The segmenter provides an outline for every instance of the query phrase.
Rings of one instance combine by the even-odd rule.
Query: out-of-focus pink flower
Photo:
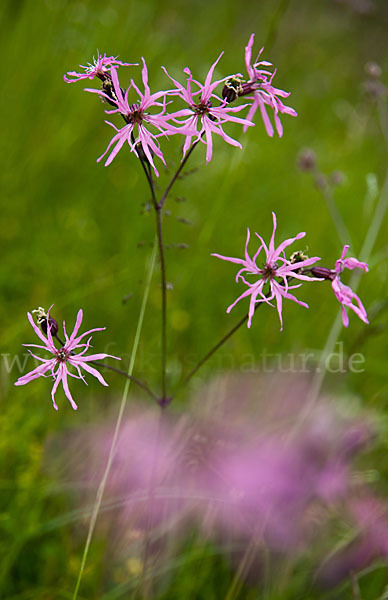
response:
[[[250,232],[248,228],[245,249],[245,259],[227,257],[217,254],[211,255],[227,261],[242,265],[236,276],[236,283],[240,278],[248,288],[227,309],[227,313],[244,297],[251,296],[248,317],[248,327],[250,327],[257,303],[264,302],[272,306],[271,301],[275,298],[282,331],[283,326],[282,317],[282,304],[283,298],[289,299],[307,308],[309,306],[288,292],[299,287],[303,284],[289,285],[288,277],[304,281],[319,280],[302,274],[300,270],[320,260],[319,256],[293,263],[285,257],[284,249],[289,245],[305,236],[305,232],[298,233],[296,237],[285,240],[276,249],[274,240],[276,228],[276,216],[273,212],[273,231],[268,248],[260,235],[256,233],[261,243],[253,258],[248,255],[248,245],[250,238]],[[248,282],[242,274],[255,275],[258,279],[252,283]],[[265,255],[264,263],[260,266],[256,263],[262,249]],[[263,290],[267,282],[269,286],[269,291],[266,295]]]
[[[213,539],[220,548],[227,540],[229,558],[232,547],[246,549],[249,544],[264,543],[270,552],[284,553],[290,561],[299,561],[303,551],[318,557],[334,515],[347,509],[347,502],[354,497],[354,454],[344,449],[344,440],[357,424],[346,419],[334,410],[337,403],[320,401],[306,413],[304,409],[308,404],[311,380],[294,375],[285,377],[277,373],[267,377],[228,375],[199,390],[183,414],[164,414],[161,419],[158,412],[133,403],[121,426],[104,495],[104,537],[108,531],[113,554],[121,551],[127,556],[142,556],[145,538],[153,540],[151,551],[156,561],[164,558],[187,528],[191,535],[194,523],[204,537]],[[92,496],[84,498],[88,505],[104,472],[115,426],[105,415],[103,425],[76,432],[68,442],[67,453],[49,450],[50,461],[65,454],[69,480],[81,490],[89,490]],[[257,562],[249,575],[257,578],[262,557],[258,551]],[[362,448],[358,444],[355,454]]]
[[[376,497],[364,488],[361,497],[356,498],[353,496],[347,500],[345,507],[346,512],[345,516],[346,520],[351,516],[353,523],[356,527],[356,536],[346,545],[324,562],[318,572],[317,580],[327,586],[332,587],[345,578],[366,568],[378,558],[388,559],[388,516],[386,503]]]
[[[353,310],[358,317],[367,324],[369,324],[366,311],[358,295],[348,286],[341,282],[340,277],[345,268],[351,270],[358,268],[368,272],[368,267],[367,263],[361,262],[354,258],[345,258],[350,245],[345,245],[340,258],[336,262],[334,271],[324,267],[312,267],[311,272],[314,276],[331,281],[332,287],[336,297],[342,305],[342,317],[344,326],[348,328],[349,319],[346,308]],[[355,303],[352,302],[354,298]]]
[[[55,394],[61,381],[65,393],[73,409],[76,410],[77,406],[72,397],[69,389],[67,376],[80,379],[87,385],[80,369],[84,370],[98,379],[101,384],[108,386],[101,374],[87,363],[93,361],[99,360],[109,357],[119,360],[121,359],[104,353],[92,354],[85,357],[85,352],[90,348],[91,336],[86,343],[81,343],[81,340],[92,332],[104,330],[106,328],[94,328],[80,335],[77,335],[83,319],[83,312],[81,308],[78,312],[76,322],[72,334],[68,337],[65,326],[65,321],[63,324],[65,339],[65,343],[61,348],[57,349],[54,344],[51,329],[49,313],[48,310],[46,323],[47,331],[47,338],[34,322],[31,313],[27,313],[28,319],[38,337],[43,341],[44,345],[30,344],[23,344],[26,346],[33,347],[45,350],[52,354],[53,358],[45,359],[33,354],[29,349],[28,351],[34,358],[42,363],[32,371],[20,377],[14,384],[18,386],[26,384],[39,377],[53,377],[54,383],[51,394],[54,408],[58,411],[58,407],[55,401]],[[71,373],[68,366],[72,366],[76,370],[77,374]],[[84,348],[77,354],[73,353],[77,348]]]
[[[298,422],[300,411],[307,401],[305,396],[299,396],[303,389],[302,382],[294,376],[280,379],[278,375],[260,385],[261,378],[232,376],[224,377],[207,393],[203,389],[198,393],[203,403],[198,409],[200,419],[189,443],[192,449],[183,453],[197,459],[197,466],[192,478],[192,493],[203,499],[198,505],[199,520],[205,533],[213,531],[223,537],[233,535],[238,539],[264,539],[270,548],[294,553],[307,543],[317,524],[311,521],[311,513],[319,507],[342,503],[348,495],[350,480],[349,456],[341,452],[343,436],[347,433],[349,424],[341,421],[331,408],[322,404],[314,408],[295,436],[289,434]],[[327,516],[323,511],[319,523],[325,529]],[[207,521],[202,517],[207,508],[210,515]],[[214,401],[213,412],[208,404]]]
[[[253,102],[250,108],[247,116],[247,120],[252,120],[258,108],[260,109],[264,124],[268,135],[272,137],[274,132],[273,127],[267,112],[266,106],[269,106],[273,111],[275,124],[278,135],[281,137],[283,133],[283,128],[279,117],[279,113],[287,114],[293,116],[297,116],[296,111],[292,108],[284,105],[280,98],[284,98],[289,97],[290,93],[274,87],[272,81],[276,73],[276,68],[273,73],[262,67],[271,67],[272,63],[258,60],[264,48],[261,49],[253,65],[251,64],[252,56],[252,48],[254,41],[254,34],[252,34],[245,49],[245,63],[249,78],[248,82],[242,85],[243,91],[243,95],[253,93]],[[248,127],[244,125],[244,132]]]
[[[72,83],[84,79],[92,79],[96,76],[103,78],[109,71],[112,67],[117,68],[120,66],[136,66],[136,63],[123,63],[113,56],[107,57],[105,53],[101,56],[98,52],[97,59],[93,57],[93,63],[88,63],[86,66],[82,65],[79,66],[85,71],[82,74],[75,71],[67,72],[64,76],[65,82]]]
[[[137,526],[144,527],[150,519],[153,524],[166,517],[169,512],[178,512],[182,505],[181,493],[183,488],[178,484],[179,478],[177,471],[176,456],[177,448],[172,429],[168,421],[160,421],[159,415],[154,410],[133,415],[124,423],[118,439],[107,489],[109,494],[126,499],[122,516],[133,520],[135,514]],[[99,444],[102,462],[109,451],[112,436],[105,433],[101,435]]]
[[[253,125],[249,120],[234,116],[234,113],[239,112],[245,108],[247,104],[235,107],[231,107],[214,93],[217,86],[227,78],[212,82],[213,72],[223,53],[223,51],[208,71],[204,85],[193,79],[190,69],[186,68],[184,70],[188,77],[186,87],[170,76],[164,66],[162,68],[175,85],[177,90],[169,91],[171,95],[176,95],[188,104],[189,108],[183,109],[169,115],[170,119],[184,126],[177,130],[186,136],[183,152],[185,156],[193,140],[200,141],[206,145],[206,163],[211,160],[213,148],[212,134],[219,135],[223,140],[232,145],[241,148],[241,144],[226,134],[221,126],[225,123],[230,122],[240,123],[246,127]],[[192,91],[192,83],[199,87],[196,91]],[[188,117],[183,122],[179,121],[179,117]],[[219,106],[213,106],[214,99]]]
[[[165,97],[168,92],[162,91],[151,94],[148,82],[148,70],[143,57],[142,79],[144,86],[144,95],[133,81],[124,94],[120,86],[117,73],[115,68],[111,68],[111,75],[115,98],[106,94],[103,90],[91,89],[85,90],[97,94],[111,102],[113,101],[118,107],[114,109],[105,111],[109,114],[120,113],[124,118],[127,124],[120,129],[108,121],[105,122],[117,131],[104,153],[96,161],[100,161],[113,147],[105,163],[105,167],[111,163],[126,141],[129,145],[130,150],[137,154],[136,144],[140,143],[145,155],[152,166],[156,175],[159,175],[153,160],[154,154],[166,164],[157,138],[168,133],[177,133],[168,127],[165,111]],[[129,105],[128,96],[131,86],[136,92],[140,102]],[[149,113],[149,109],[154,106],[161,107],[161,111],[156,115]],[[150,132],[145,125],[152,125],[160,133],[156,134]],[[137,128],[137,137],[134,136],[135,125]],[[158,102],[159,98],[163,98],[163,102]]]

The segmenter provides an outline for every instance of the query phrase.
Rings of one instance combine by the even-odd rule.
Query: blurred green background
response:
[[[65,85],[62,74],[90,61],[97,50],[133,63],[145,56],[152,91],[170,87],[160,65],[182,80],[182,69],[189,65],[195,78],[202,79],[222,49],[226,51],[215,73],[220,77],[244,70],[244,48],[252,32],[256,33],[255,51],[265,44],[263,58],[277,66],[276,86],[292,92],[286,103],[298,110],[298,119],[283,116],[284,138],[268,138],[258,114],[255,127],[244,135],[238,126],[227,130],[242,142],[242,152],[216,139],[213,160],[205,167],[203,147],[196,150],[187,168],[198,169],[177,183],[166,206],[165,233],[167,264],[170,385],[246,312],[244,301],[227,316],[224,309],[237,297],[233,266],[210,257],[211,252],[241,257],[247,226],[268,238],[272,229],[271,210],[278,215],[278,240],[305,230],[309,254],[323,257],[322,264],[332,266],[343,248],[324,198],[313,177],[297,168],[298,157],[305,147],[315,151],[319,170],[330,178],[333,172],[341,171],[341,184],[329,187],[351,237],[351,256],[359,256],[387,171],[388,120],[384,93],[388,67],[387,45],[388,7],[387,1],[267,0],[240,3],[229,0],[185,2],[123,1],[10,0],[1,2],[2,95],[1,126],[1,234],[2,240],[0,325],[2,334],[0,441],[0,598],[69,598],[78,572],[84,537],[72,541],[72,527],[50,525],[52,519],[67,514],[72,506],[67,495],[53,486],[43,467],[45,442],[52,436],[100,419],[119,403],[124,381],[108,372],[109,390],[91,380],[87,388],[80,382],[72,382],[72,392],[80,408],[75,414],[61,391],[57,393],[59,412],[52,411],[49,383],[42,379],[24,387],[12,387],[19,374],[15,354],[24,362],[22,343],[35,342],[25,311],[54,304],[53,317],[72,325],[79,307],[84,308],[84,329],[106,325],[107,330],[94,336],[94,349],[123,356],[127,366],[144,289],[145,271],[154,235],[154,215],[147,210],[149,195],[143,173],[125,147],[108,168],[95,162],[112,136],[99,99],[83,92],[84,84]],[[368,329],[351,313],[349,329],[340,331],[345,353],[360,352],[365,356],[365,373],[332,375],[325,384],[357,396],[360,405],[376,412],[384,423],[387,412],[387,230],[385,213],[370,260],[371,272],[361,279],[359,291],[372,322]],[[339,307],[328,285],[307,285],[296,294],[310,305],[309,312],[291,302],[284,306],[284,330],[280,335],[277,311],[265,308],[256,314],[251,331],[244,328],[202,372],[197,383],[230,366],[239,370],[252,355],[315,351],[322,349]],[[160,287],[156,268],[134,374],[159,387],[159,343]],[[161,192],[181,159],[180,141],[173,139],[162,147],[169,165],[156,184]],[[387,445],[383,440],[375,458],[381,471],[379,485],[385,491],[388,482],[385,461]],[[218,598],[217,589],[204,581],[190,597]],[[81,598],[98,598],[98,585],[89,573]],[[364,66],[374,60],[382,69],[381,82],[369,79]],[[380,577],[365,593],[365,598],[376,598],[385,586]],[[122,86],[140,75],[135,68],[122,70]],[[97,541],[90,558],[90,566],[99,560],[101,549]],[[183,394],[174,410],[185,407]],[[218,565],[219,578],[226,567]]]

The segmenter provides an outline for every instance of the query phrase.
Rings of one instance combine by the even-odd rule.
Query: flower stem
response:
[[[167,399],[166,368],[167,352],[167,333],[166,329],[167,319],[167,292],[166,271],[164,249],[162,229],[162,209],[160,203],[156,208],[156,220],[158,243],[160,264],[161,276],[162,306],[161,329],[161,364],[162,386],[162,398],[161,400],[162,404],[166,403]]]
[[[170,191],[182,171],[194,149],[198,144],[200,140],[194,142],[190,149],[182,160],[180,165],[167,187],[163,195],[159,204],[162,209],[166,201]]]
[[[148,161],[146,162],[139,152],[138,155],[151,191],[152,201],[155,210],[156,218],[156,226],[161,274],[162,307],[161,330],[161,368],[162,390],[162,396],[158,401],[162,407],[166,406],[170,400],[167,396],[167,376],[166,372],[167,356],[167,292],[166,269],[163,239],[162,220],[162,210],[170,191],[175,183],[187,162],[192,152],[199,142],[197,141],[192,146],[184,158],[181,163],[164,192],[160,202],[157,201],[152,175]],[[132,141],[134,142],[134,136]]]
[[[162,227],[162,204],[157,201],[152,175],[150,169],[147,169],[147,164],[140,153],[137,153],[141,163],[149,185],[156,216],[156,227],[161,275],[162,305],[161,336],[161,368],[162,390],[162,398],[158,400],[161,405],[167,405],[167,400],[166,370],[167,352],[166,314],[167,312],[167,292],[166,271],[164,249]]]
[[[149,163],[147,159],[140,154],[143,150],[137,152],[137,155],[140,161],[150,188],[152,200],[155,210],[158,206],[158,203],[156,197],[154,185]],[[135,137],[132,131],[131,136],[132,143],[135,144]]]
[[[157,395],[143,382],[137,378],[129,374],[125,371],[109,365],[105,363],[91,361],[88,363],[97,366],[102,367],[122,375],[140,387],[150,395],[153,399],[157,400]]]
[[[157,397],[145,383],[133,376],[128,374],[127,372],[120,369],[112,366],[105,363],[102,363],[98,361],[89,361],[89,364],[93,365],[97,367],[102,367],[122,375],[124,376],[132,382],[136,384],[148,393],[152,398],[157,399]],[[53,337],[57,340],[61,347],[65,345],[63,341],[59,337],[56,333]]]
[[[249,315],[247,314],[233,327],[229,331],[214,347],[210,350],[186,376],[183,380],[179,387],[186,385],[192,378],[197,372],[226,341],[248,320]],[[255,311],[260,305],[261,304],[256,304]]]

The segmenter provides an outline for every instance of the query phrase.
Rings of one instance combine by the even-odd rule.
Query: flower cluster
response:
[[[97,378],[102,385],[108,385],[100,373],[88,364],[108,357],[120,360],[119,358],[103,353],[85,355],[91,344],[91,335],[86,342],[80,343],[84,338],[91,333],[104,330],[106,328],[94,328],[78,336],[83,317],[83,311],[79,309],[73,331],[69,337],[66,332],[65,321],[63,324],[65,343],[61,343],[57,335],[58,325],[49,315],[49,311],[43,316],[42,309],[38,309],[38,322],[46,333],[47,338],[35,323],[31,313],[27,313],[28,319],[36,334],[45,345],[29,344],[23,344],[27,346],[47,350],[53,358],[42,358],[28,350],[32,357],[41,363],[38,367],[18,379],[14,384],[20,386],[40,377],[53,377],[54,383],[51,394],[54,408],[59,410],[55,400],[55,396],[59,383],[62,383],[64,391],[73,409],[77,411],[77,406],[73,399],[68,386],[68,376],[82,380],[87,385],[80,368]],[[53,336],[60,342],[60,349],[55,347]],[[73,367],[77,373],[70,372],[69,367]],[[82,349],[79,353],[74,353],[78,349]]]
[[[159,176],[154,157],[166,165],[159,139],[174,135],[184,135],[183,157],[187,157],[193,148],[200,143],[206,145],[206,164],[213,157],[213,135],[217,135],[230,145],[242,148],[241,144],[223,129],[231,123],[243,126],[244,132],[253,125],[253,118],[259,108],[268,135],[273,137],[274,129],[267,110],[272,111],[276,131],[281,138],[283,131],[280,115],[298,116],[295,110],[282,102],[290,94],[272,85],[276,70],[270,71],[271,63],[260,59],[263,47],[252,63],[253,33],[245,49],[246,81],[240,73],[218,79],[213,77],[223,55],[223,51],[210,67],[203,83],[195,79],[187,66],[184,70],[186,80],[184,84],[174,78],[162,67],[165,74],[173,84],[175,88],[151,93],[146,62],[143,56],[141,74],[143,89],[139,88],[133,78],[125,90],[120,85],[118,68],[138,66],[138,63],[124,63],[116,57],[98,54],[92,63],[82,67],[82,72],[70,71],[63,78],[68,83],[97,78],[102,82],[101,89],[86,88],[86,91],[96,94],[111,107],[104,112],[110,115],[119,115],[125,122],[121,128],[109,121],[105,121],[116,132],[98,161],[106,157],[105,167],[111,163],[125,144],[141,160],[153,195],[154,205],[159,214],[170,188],[179,175],[182,165],[172,179],[160,203],[155,198],[151,169]],[[303,282],[330,280],[335,295],[341,305],[344,326],[348,327],[349,319],[346,309],[351,309],[363,322],[368,323],[367,313],[360,299],[352,289],[341,281],[340,277],[345,269],[361,269],[368,272],[368,265],[353,258],[346,258],[349,246],[345,246],[333,270],[315,265],[320,257],[309,257],[299,250],[287,258],[285,251],[289,246],[306,235],[303,231],[275,246],[276,216],[273,212],[273,230],[268,246],[257,232],[260,244],[252,258],[248,251],[251,233],[248,227],[244,258],[235,258],[213,253],[215,257],[240,265],[235,282],[241,281],[247,288],[227,309],[228,313],[243,298],[250,297],[247,324],[251,328],[253,315],[260,304],[276,305],[282,331],[283,327],[283,300],[288,299],[308,309],[308,304],[292,295],[291,291],[302,286]],[[15,385],[23,385],[41,376],[53,378],[52,401],[56,410],[55,395],[60,382],[73,408],[77,408],[69,390],[68,376],[80,379],[86,384],[81,369],[96,377],[104,385],[108,385],[99,372],[90,365],[109,356],[104,353],[85,355],[90,346],[91,337],[84,343],[83,338],[101,327],[78,336],[83,314],[79,309],[73,333],[68,337],[64,324],[65,343],[58,336],[58,323],[42,309],[38,309],[38,328],[29,312],[28,319],[44,345],[28,344],[51,353],[51,358],[42,358],[28,351],[41,365],[18,379]],[[183,102],[185,107],[167,112],[167,107],[176,100]],[[159,247],[162,259],[163,246],[160,219],[158,225]],[[241,98],[246,99],[244,104],[230,105]],[[246,117],[236,116],[246,109]],[[222,86],[221,96],[216,90]],[[59,343],[59,349],[54,343],[54,339]],[[130,100],[130,94],[136,98]]]
[[[350,287],[340,282],[340,275],[345,268],[351,269],[358,268],[368,271],[368,265],[353,258],[344,258],[350,246],[345,246],[340,258],[336,262],[335,271],[322,267],[310,267],[321,259],[317,257],[309,258],[300,252],[296,252],[287,260],[284,250],[290,245],[305,236],[305,232],[301,232],[294,237],[286,240],[275,249],[276,216],[273,212],[273,231],[268,247],[259,233],[254,234],[260,239],[260,245],[252,259],[247,251],[250,238],[250,232],[248,228],[245,249],[245,258],[233,258],[214,253],[212,255],[223,260],[243,266],[236,275],[236,283],[240,280],[248,287],[227,309],[228,314],[241,299],[250,296],[250,300],[248,316],[248,327],[251,327],[252,318],[258,304],[263,302],[272,306],[271,301],[275,299],[282,331],[283,326],[282,313],[283,298],[292,300],[302,306],[308,308],[307,304],[299,300],[288,291],[299,287],[303,284],[290,285],[291,280],[308,281],[322,281],[326,279],[330,280],[336,297],[341,302],[343,322],[346,328],[349,322],[346,307],[351,308],[361,320],[368,324],[366,311],[359,298]],[[264,255],[264,259],[260,266],[257,262],[262,251]],[[245,275],[255,276],[253,282],[246,280]],[[265,294],[265,287],[269,287]],[[352,303],[355,298],[356,304]]]
[[[252,34],[245,52],[245,59],[249,80],[244,82],[240,75],[228,76],[212,82],[214,71],[223,53],[222,52],[210,68],[203,84],[193,78],[189,68],[184,69],[187,79],[185,86],[170,76],[164,66],[163,70],[175,85],[175,89],[162,91],[151,94],[148,82],[148,71],[143,57],[142,79],[144,87],[144,94],[132,79],[125,93],[120,85],[117,71],[120,66],[135,66],[135,63],[123,63],[113,56],[109,57],[99,54],[92,64],[82,67],[83,72],[69,71],[64,77],[66,82],[71,83],[77,80],[99,78],[102,82],[102,89],[85,89],[96,94],[115,108],[105,112],[120,114],[126,123],[121,129],[107,120],[106,122],[117,131],[105,151],[97,160],[99,161],[111,150],[104,166],[109,166],[126,141],[132,152],[152,166],[155,176],[159,175],[154,163],[154,156],[165,162],[158,138],[179,134],[186,136],[183,151],[184,157],[192,144],[200,142],[206,146],[206,162],[210,162],[213,151],[213,134],[218,135],[229,144],[241,148],[241,144],[225,132],[223,126],[230,122],[242,125],[245,131],[250,127],[256,110],[260,107],[267,133],[273,136],[273,129],[266,111],[266,106],[273,110],[275,123],[278,133],[282,135],[279,113],[285,113],[296,117],[296,112],[282,103],[279,97],[286,97],[290,94],[272,86],[273,74],[258,67],[271,64],[257,61],[251,66],[251,51],[254,38]],[[226,97],[224,93],[222,98],[216,94],[216,88],[227,81],[226,88],[236,79],[240,82],[236,94]],[[181,99],[188,107],[166,113],[167,105],[175,99]],[[247,96],[245,104],[231,107],[229,102],[237,100],[239,96]],[[246,118],[234,116],[247,108],[250,109]],[[135,102],[129,102],[129,94],[132,90],[136,96]],[[155,106],[159,112],[154,113]]]

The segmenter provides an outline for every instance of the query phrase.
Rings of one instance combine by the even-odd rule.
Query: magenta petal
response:
[[[240,259],[236,258],[223,256],[216,253],[212,253],[211,256],[214,256],[223,260],[231,262],[236,264],[240,264],[245,265],[245,263],[244,259]]]
[[[250,79],[253,79],[254,75],[254,69],[251,67],[252,49],[254,41],[255,34],[253,32],[250,37],[248,44],[245,48],[245,62],[247,71]]]
[[[33,370],[26,374],[21,377],[13,384],[17,386],[24,385],[37,378],[43,375],[55,365],[55,359],[46,360],[46,361],[37,367]]]
[[[49,345],[47,339],[39,328],[35,323],[33,319],[32,314],[28,312],[27,315],[28,319],[36,334],[44,343],[48,350],[52,352],[52,347],[51,349]]]
[[[280,322],[280,331],[284,330],[283,329],[282,310],[282,296],[276,288],[274,288],[274,292],[276,300],[277,308],[278,313]]]
[[[84,361],[80,361],[79,363],[79,367],[83,369],[92,375],[97,378],[100,383],[105,386],[108,386],[107,382],[106,382],[101,374],[95,369],[89,365]]]
[[[57,375],[52,389],[51,394],[53,405],[55,410],[58,410],[58,407],[55,401],[55,394],[57,390],[59,384],[62,379],[62,373],[61,369],[59,369]]]
[[[342,304],[341,308],[342,318],[344,327],[346,327],[347,328],[349,324],[349,317],[344,306]]]
[[[61,378],[63,387],[65,394],[69,401],[73,409],[73,410],[77,410],[77,406],[72,397],[68,386],[67,376],[68,374],[66,366],[63,363],[61,366]]]

